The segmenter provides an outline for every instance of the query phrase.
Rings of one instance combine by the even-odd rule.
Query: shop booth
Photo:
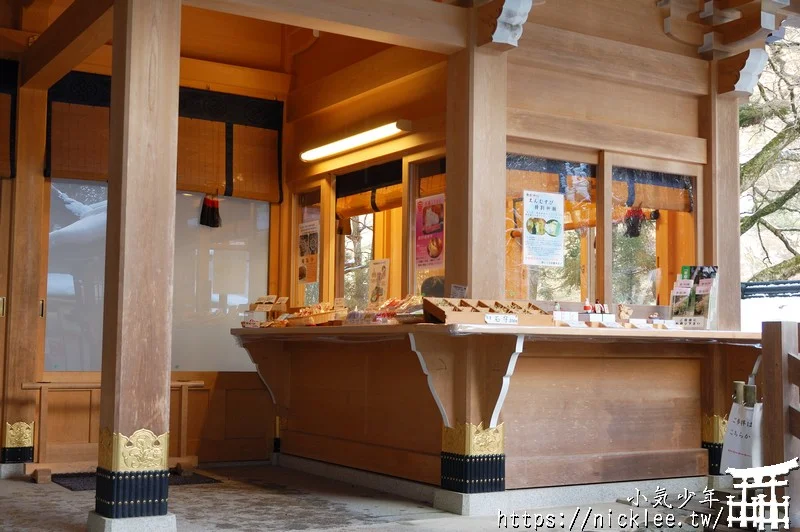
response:
[[[594,0],[390,1],[250,0],[38,0],[0,8],[0,257],[0,331],[3,467],[33,474],[98,471],[96,520],[167,515],[165,470],[208,462],[268,460],[304,468],[319,462],[438,488],[444,508],[460,513],[483,513],[494,494],[543,488],[716,475],[733,380],[746,377],[760,351],[761,334],[739,332],[738,105],[754,88],[766,60],[765,45],[800,7],[794,1]]]

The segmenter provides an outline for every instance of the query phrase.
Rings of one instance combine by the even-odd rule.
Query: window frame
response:
[[[608,151],[601,151],[597,169],[598,177],[598,186],[597,235],[596,239],[597,257],[596,271],[597,285],[596,297],[610,305],[613,300],[613,247],[613,227],[612,212],[613,208],[612,177],[614,167],[618,167],[688,176],[692,179],[692,185],[694,189],[695,259],[696,264],[705,264],[704,223],[704,194],[703,187],[704,165]]]

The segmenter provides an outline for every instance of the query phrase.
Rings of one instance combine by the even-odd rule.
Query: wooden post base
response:
[[[46,483],[50,483],[52,480],[52,474],[50,469],[41,468],[35,470],[32,476],[34,482],[39,484]]]

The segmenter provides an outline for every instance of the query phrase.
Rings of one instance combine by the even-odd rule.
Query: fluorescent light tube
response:
[[[357,134],[301,153],[300,158],[306,162],[312,162],[356,149],[412,130],[408,121],[400,120],[395,122],[378,127],[374,129]]]

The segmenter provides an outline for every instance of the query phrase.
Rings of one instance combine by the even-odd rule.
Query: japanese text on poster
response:
[[[300,224],[299,229],[299,251],[298,274],[298,281],[303,284],[318,282],[318,268],[319,230],[319,221],[314,221]]]
[[[564,211],[564,195],[560,194],[529,191],[524,191],[524,214],[523,261],[525,265],[563,267],[564,263],[564,237],[563,233]]]
[[[415,257],[417,268],[438,268],[444,266],[444,217],[445,197],[443,193],[418,199],[416,203]]]
[[[389,259],[374,260],[369,262],[369,308],[377,307],[387,299],[389,269],[390,263]]]

